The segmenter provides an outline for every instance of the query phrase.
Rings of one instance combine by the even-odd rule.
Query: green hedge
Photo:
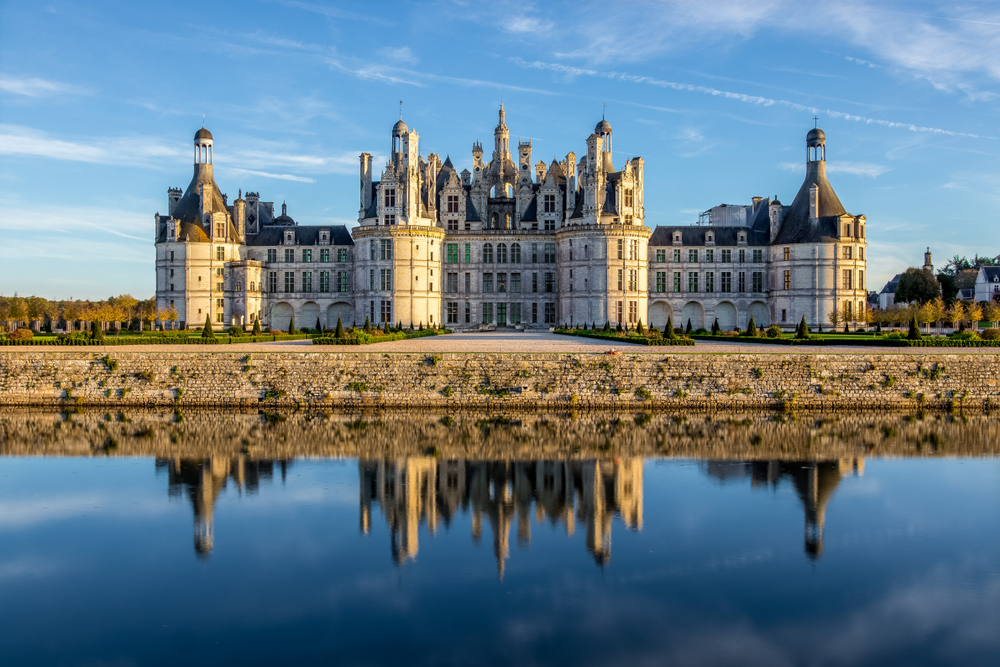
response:
[[[824,338],[819,335],[812,335],[809,340],[786,338],[781,339],[758,337],[697,335],[691,334],[696,340],[743,342],[778,345],[856,346],[860,345],[876,347],[1000,347],[1000,341],[970,340],[955,340],[944,338],[931,338],[914,341],[903,339],[872,338],[859,340],[853,340],[845,338]]]
[[[695,345],[695,341],[689,338],[678,338],[674,339],[664,338],[651,338],[639,335],[628,335],[620,336],[610,332],[608,333],[591,331],[560,329],[556,329],[554,333],[566,335],[606,340],[610,342],[618,342],[651,346],[691,346]]]
[[[411,333],[395,332],[389,334],[377,335],[369,334],[359,331],[344,338],[337,338],[332,335],[313,337],[313,345],[365,345],[375,343],[387,342],[432,336],[451,333],[448,329],[436,330],[428,329],[423,331],[415,331]]]
[[[203,339],[199,337],[181,336],[155,336],[142,337],[138,336],[106,337],[102,340],[93,340],[73,338],[62,339],[54,338],[36,338],[24,341],[6,340],[0,340],[0,346],[110,346],[133,345],[219,345],[296,340],[306,340],[314,337],[314,334],[299,334],[297,335],[268,335],[235,337],[219,336],[215,339]]]

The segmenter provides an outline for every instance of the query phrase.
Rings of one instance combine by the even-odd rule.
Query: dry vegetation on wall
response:
[[[995,414],[888,413],[860,412],[835,416],[748,411],[692,414],[627,410],[562,412],[404,411],[216,411],[179,409],[0,410],[0,455],[91,456],[147,456],[202,459],[212,457],[264,459],[290,459],[302,456],[345,456],[365,458],[427,456],[449,459],[487,459],[594,458],[622,456],[661,456],[753,460],[809,460],[887,456],[927,457],[1000,455],[1000,418]]]
[[[140,322],[146,331],[156,324],[179,321],[179,315],[174,308],[157,309],[155,298],[140,300],[130,295],[125,294],[98,301],[82,300],[50,300],[36,296],[21,297],[16,294],[9,297],[0,296],[0,321],[4,329],[13,333],[20,329],[27,329],[35,332],[56,330],[77,331],[88,329],[91,322],[97,322],[102,330],[128,328],[139,329]]]

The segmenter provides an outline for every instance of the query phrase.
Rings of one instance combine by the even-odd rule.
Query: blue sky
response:
[[[232,201],[241,187],[287,207],[300,224],[355,223],[358,206],[358,153],[367,151],[384,161],[401,99],[405,121],[420,132],[422,152],[449,155],[459,169],[470,165],[473,140],[489,145],[502,99],[512,136],[532,137],[535,161],[582,152],[605,103],[614,131],[615,163],[639,154],[646,162],[646,224],[688,224],[710,206],[775,195],[789,204],[804,176],[804,138],[815,114],[826,133],[830,180],[848,211],[869,217],[869,289],[877,289],[895,272],[921,263],[924,246],[931,246],[938,265],[953,254],[1000,253],[997,223],[1000,200],[1000,7],[997,3],[871,2],[804,3],[784,0],[649,2],[474,2],[331,3],[318,0],[246,2],[0,2],[0,294],[33,293],[52,298],[100,298],[127,291],[142,299],[153,294],[153,214],[166,212],[166,188],[190,182],[193,135],[204,117],[215,138],[216,180]]]

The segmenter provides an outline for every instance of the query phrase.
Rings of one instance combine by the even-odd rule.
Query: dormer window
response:
[[[294,232],[290,231],[286,231],[284,237],[284,244],[294,244]]]
[[[745,243],[746,241],[746,237],[745,233],[740,233],[738,239],[739,243]]]
[[[706,235],[706,242],[709,243],[714,243],[714,232],[708,232]]]
[[[320,233],[320,242],[324,244],[328,244],[329,242],[329,232],[326,230],[321,230]]]
[[[681,243],[681,231],[680,233],[679,231],[674,233],[673,238],[673,243],[677,244]]]
[[[386,188],[384,192],[384,207],[389,208],[394,208],[396,205],[396,193],[395,188]]]

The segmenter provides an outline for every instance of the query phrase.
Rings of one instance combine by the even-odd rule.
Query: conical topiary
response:
[[[345,334],[340,315],[338,319],[335,332],[335,338],[341,339],[345,337]]]
[[[618,322],[617,325],[616,330],[619,334],[620,333],[624,330],[623,329],[621,322]]]
[[[293,335],[297,333],[298,333],[295,327],[294,316],[293,314],[290,320],[288,334]]]
[[[609,332],[610,330],[610,322],[606,320],[606,322],[603,328],[604,333],[605,332]]]
[[[216,337],[210,320],[210,316],[206,314],[206,320],[203,329],[201,333],[201,338],[206,339],[215,339]]]
[[[637,329],[637,333],[640,335],[644,335],[645,331],[642,323],[641,318],[638,320]]]
[[[691,317],[689,318],[686,325],[685,332],[689,335],[693,330]]]
[[[808,339],[809,331],[804,314],[796,330],[795,337],[797,339]]]
[[[317,317],[315,329],[316,329],[316,333],[323,333],[322,326],[319,318]]]
[[[372,329],[369,317],[367,315],[365,321],[363,328],[364,333],[371,333]]]
[[[908,334],[907,338],[910,340],[921,340],[922,336],[915,316],[910,321]]]
[[[252,330],[252,335],[257,336],[261,335],[261,329],[260,325],[259,320],[255,319],[254,324]]]
[[[877,333],[881,333],[881,322],[879,321],[880,322],[876,322],[876,326],[875,331]]]
[[[749,322],[747,326],[746,333],[747,336],[757,336],[757,329],[753,315],[751,315]]]
[[[97,341],[103,341],[105,336],[103,331],[100,327],[98,322],[92,320],[91,325],[91,339]]]
[[[676,339],[677,337],[673,326],[672,317],[668,316],[668,320],[664,332],[664,337],[668,339]]]
[[[718,321],[718,318],[715,318],[712,326],[711,331],[712,335],[714,335],[718,334],[721,330],[721,328]]]

